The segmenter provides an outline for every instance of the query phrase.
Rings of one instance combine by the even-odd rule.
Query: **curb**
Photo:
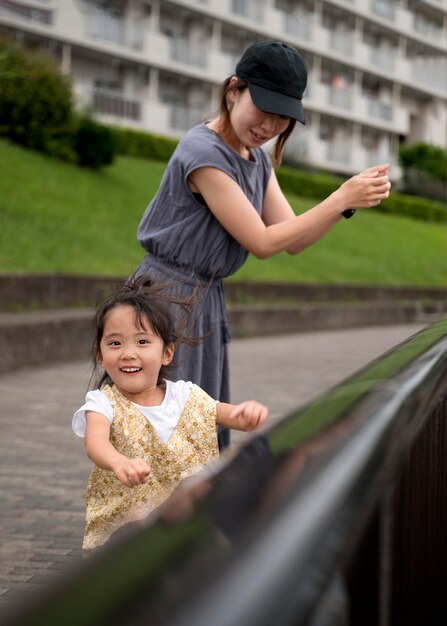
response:
[[[232,337],[238,338],[362,327],[412,323],[431,323],[443,315],[447,309],[442,302],[421,303],[371,302],[352,304],[340,303],[327,305],[312,303],[292,305],[229,305],[228,318]],[[58,310],[16,313],[0,313],[0,341],[3,348],[3,356],[0,362],[0,373],[5,373],[18,368],[91,358],[91,346],[93,335],[92,319],[93,309],[67,309]]]

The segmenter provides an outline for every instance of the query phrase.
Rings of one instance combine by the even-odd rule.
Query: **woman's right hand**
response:
[[[130,487],[145,483],[147,478],[151,471],[149,465],[142,459],[137,457],[132,459],[124,456],[119,460],[112,469],[115,475],[125,486]]]
[[[376,206],[383,200],[388,198],[391,185],[388,176],[388,164],[383,164],[366,169],[359,174],[352,177],[342,184],[335,194],[339,196],[344,211],[347,208],[366,208]]]

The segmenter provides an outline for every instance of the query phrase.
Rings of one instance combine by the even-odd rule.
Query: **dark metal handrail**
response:
[[[185,484],[144,524],[126,526],[104,547],[29,608],[15,611],[6,623],[12,626],[92,625],[249,626],[337,624],[391,626],[446,623],[447,528],[447,317],[418,333],[306,407],[286,417],[280,424],[252,440],[231,458],[226,458]]]

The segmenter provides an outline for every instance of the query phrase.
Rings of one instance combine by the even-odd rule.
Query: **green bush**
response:
[[[76,130],[74,134],[73,147],[77,155],[77,161],[79,165],[96,169],[112,163],[115,155],[116,147],[115,135],[112,130],[100,124],[87,116],[81,116],[78,121]]]
[[[403,182],[403,192],[408,194],[427,197],[445,202],[447,201],[447,151],[439,147],[424,143],[416,143],[408,145],[401,145],[399,152],[399,161],[404,171]]]
[[[335,191],[344,181],[344,179],[328,174],[313,173],[289,167],[283,166],[276,170],[278,181],[282,189],[303,197],[312,197],[321,199],[325,198]]]
[[[424,172],[434,179],[444,182],[447,180],[447,152],[445,149],[425,143],[420,142],[411,144],[401,144],[399,151],[399,161],[405,172],[409,170],[416,170]]]
[[[0,133],[15,142],[28,147],[70,160],[75,160],[75,155],[71,144],[73,135],[73,105],[70,81],[60,73],[56,65],[49,57],[35,52],[31,54],[17,45],[0,38]]]
[[[404,216],[425,221],[440,222],[447,222],[447,210],[445,203],[425,198],[394,193],[392,192],[387,200],[383,202],[373,209],[381,212]]]
[[[168,161],[177,145],[177,141],[172,139],[151,134],[146,132],[114,127],[114,131],[117,145],[117,152],[126,155],[164,161]]]

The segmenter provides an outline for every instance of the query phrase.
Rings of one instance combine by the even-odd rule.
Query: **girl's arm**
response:
[[[303,214],[296,217],[281,190],[273,171],[267,189],[262,220],[237,183],[229,176],[216,168],[204,167],[196,170],[188,177],[193,189],[201,193],[213,214],[227,231],[246,249],[260,259],[267,258],[281,251],[297,254],[318,240],[339,221],[342,211],[348,208],[363,208],[375,206],[388,197],[390,186],[387,173],[388,165],[381,165],[366,170],[360,174],[349,179],[327,198]]]
[[[102,414],[91,411],[86,411],[86,422],[85,443],[87,454],[92,461],[99,467],[114,472],[115,476],[125,485],[129,487],[146,482],[146,479],[150,472],[150,467],[142,458],[135,458],[131,459],[121,454],[114,448],[109,439],[110,433],[110,426],[106,417]]]
[[[224,427],[245,431],[251,431],[261,427],[265,423],[268,413],[268,408],[254,400],[249,400],[236,405],[220,402],[217,405],[217,424]]]

